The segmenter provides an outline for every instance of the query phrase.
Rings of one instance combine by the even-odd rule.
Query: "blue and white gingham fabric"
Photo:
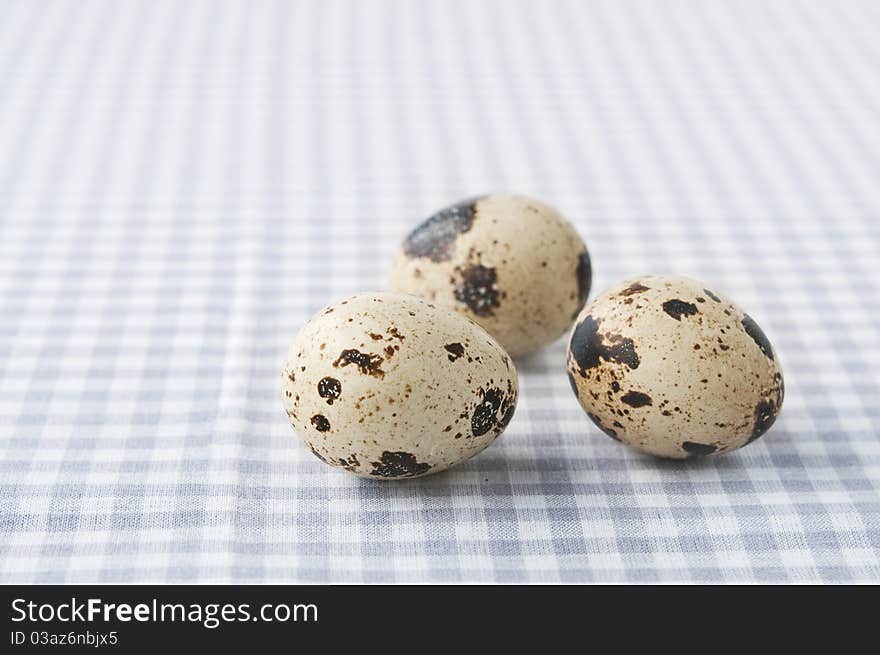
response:
[[[0,4],[0,582],[880,582],[880,40],[880,4],[873,2],[511,2],[176,2],[171,0],[6,2]],[[495,446],[449,473],[398,484],[361,480],[322,465],[294,437],[281,406],[279,372],[287,345],[305,319],[327,302],[361,290],[382,289],[394,245],[418,220],[456,199],[495,189],[529,194],[555,205],[575,223],[590,247],[595,268],[594,293],[626,276],[653,271],[695,276],[730,295],[762,324],[783,361],[788,389],[783,413],[769,435],[733,455],[687,463],[660,462],[625,449],[593,428],[568,388],[562,342],[519,363],[522,392],[516,418]]]

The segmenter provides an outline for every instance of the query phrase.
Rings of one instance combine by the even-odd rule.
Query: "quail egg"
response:
[[[416,295],[458,311],[477,322],[495,337],[513,357],[518,357],[547,345],[565,333],[587,300],[591,281],[591,262],[586,246],[572,225],[552,208],[536,200],[514,195],[495,194],[463,201],[439,211],[417,227],[406,238],[396,253],[389,281],[392,290]]]
[[[770,428],[780,411],[784,394],[782,371],[776,353],[758,324],[728,299],[699,281],[681,277],[646,275],[628,280],[603,292],[581,311],[570,337],[566,367],[574,394],[593,422],[610,437],[646,453],[667,458],[687,458],[731,451],[753,442]]]
[[[410,295],[384,292],[359,294],[324,308],[302,328],[289,348],[282,375],[283,403],[293,429],[321,461],[363,477],[379,479],[408,478],[440,472],[482,451],[500,435],[514,415],[518,391],[517,372],[509,356],[492,336],[466,317]]]

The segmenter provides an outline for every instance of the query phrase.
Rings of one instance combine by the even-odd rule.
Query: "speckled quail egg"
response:
[[[596,425],[609,436],[631,447],[658,456],[678,459],[732,451],[756,440],[772,426],[781,408],[784,394],[782,371],[771,344],[757,323],[729,300],[696,280],[674,276],[646,275],[626,281],[603,292],[581,311],[570,338],[567,363],[569,379],[579,402]]]
[[[572,225],[551,207],[532,199],[511,195],[496,194],[463,201],[439,211],[417,227],[407,236],[395,255],[389,282],[392,290],[413,294],[457,310],[477,322],[495,337],[513,357],[517,357],[547,345],[565,333],[587,300],[591,281],[591,264],[586,246]]]
[[[360,294],[324,308],[301,329],[289,349],[282,373],[283,404],[293,428],[314,454],[324,462],[363,477],[381,479],[408,478],[439,472],[481,452],[501,434],[513,416],[519,391],[514,363],[494,338],[466,317],[411,295],[384,292]]]

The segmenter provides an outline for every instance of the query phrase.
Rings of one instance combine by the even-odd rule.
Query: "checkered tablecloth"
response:
[[[361,582],[880,581],[880,40],[880,5],[875,2],[472,2],[174,2],[170,0],[14,2],[0,4],[0,582]],[[494,189],[524,193],[554,204],[576,224],[590,246],[595,270],[593,294],[623,277],[651,271],[691,275],[730,295],[762,325],[783,360],[787,390],[784,411],[770,434],[735,454],[686,463],[661,462],[625,449],[600,433],[582,413],[565,379],[563,342],[519,362],[522,397],[514,421],[492,448],[448,473],[399,484],[362,480],[324,466],[294,437],[282,409],[279,374],[287,344],[309,315],[335,298],[384,286],[391,253],[406,231],[441,205]]]

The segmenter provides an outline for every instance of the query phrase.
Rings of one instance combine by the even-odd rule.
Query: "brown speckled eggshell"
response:
[[[369,479],[410,478],[442,471],[484,450],[505,428],[514,414],[518,391],[517,375],[512,361],[495,339],[468,318],[409,295],[383,292],[360,294],[324,308],[303,327],[290,347],[281,375],[284,407],[294,430],[317,457],[330,465]]]
[[[547,345],[565,333],[586,301],[591,283],[591,263],[585,244],[571,224],[552,208],[535,200],[513,195],[496,194],[460,202],[439,212],[421,224],[404,240],[395,257],[389,280],[391,290],[413,294],[457,310],[477,322],[494,336],[512,356],[517,357]]]
[[[753,441],[768,431],[782,407],[784,388],[781,367],[769,341],[758,325],[732,302],[703,283],[683,277],[644,275],[624,282],[603,292],[580,313],[569,342],[567,368],[572,387],[586,413],[606,434],[627,445],[657,456],[679,459],[732,451]]]

